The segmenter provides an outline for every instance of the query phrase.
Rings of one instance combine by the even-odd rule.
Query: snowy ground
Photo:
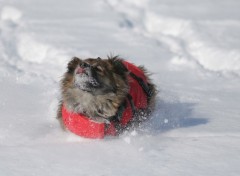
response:
[[[151,176],[186,176],[190,175],[199,176],[240,176],[240,70],[240,2],[236,0],[131,0],[107,0],[103,1],[65,0],[0,0],[0,121],[0,176],[59,176],[63,175],[118,176],[126,175]],[[65,71],[66,64],[72,56],[84,57],[104,57],[109,53],[118,54],[139,65],[144,65],[153,73],[153,78],[159,90],[157,109],[151,120],[140,129],[116,138],[106,138],[102,140],[92,140],[81,138],[61,130],[55,116],[59,94],[58,82]]]

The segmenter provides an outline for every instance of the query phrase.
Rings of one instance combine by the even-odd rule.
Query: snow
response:
[[[13,7],[9,6],[4,6],[3,10],[2,8],[1,16],[1,20],[9,20],[15,22],[16,22],[20,19],[22,15],[21,11],[20,11],[17,9]]]
[[[240,110],[239,106],[240,98],[240,2],[236,0],[201,1],[189,0],[106,0],[102,1],[46,0],[39,1],[25,0],[0,0],[0,121],[0,176],[39,175],[53,176],[70,175],[137,175],[142,176],[151,175],[182,176],[191,175],[200,176],[204,175],[233,176],[238,176],[240,172],[239,164],[240,160]],[[62,131],[55,117],[59,95],[59,81],[66,68],[67,63],[73,55],[82,58],[104,56],[111,54],[118,54],[132,62],[140,65],[144,65],[153,73],[152,77],[159,90],[156,110],[151,119],[139,129],[122,135],[118,138],[108,137],[102,140],[92,140],[79,137],[69,132]]]

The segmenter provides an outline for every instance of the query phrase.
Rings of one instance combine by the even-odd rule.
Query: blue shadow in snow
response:
[[[194,113],[193,114],[194,107],[196,104],[191,103],[171,102],[166,102],[162,100],[158,100],[157,103],[155,111],[152,116],[150,120],[148,121],[143,125],[143,129],[148,131],[152,133],[159,133],[168,131],[172,129],[179,128],[185,128],[199,125],[203,125],[208,123],[208,119],[201,117],[196,117]]]

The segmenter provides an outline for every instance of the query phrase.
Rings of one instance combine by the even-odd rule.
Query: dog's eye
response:
[[[79,65],[82,67],[86,67],[84,68],[89,67],[91,66],[87,63],[84,62]]]
[[[104,70],[102,69],[104,68],[98,65],[96,68],[98,71],[103,72]]]

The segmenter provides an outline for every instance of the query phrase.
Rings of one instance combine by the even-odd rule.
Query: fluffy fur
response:
[[[101,58],[93,59],[91,58],[83,60],[75,57],[69,62],[67,68],[67,72],[65,73],[61,82],[61,100],[59,104],[58,114],[58,118],[63,127],[61,110],[63,103],[69,111],[77,113],[81,113],[88,117],[92,120],[97,122],[101,122],[107,123],[109,118],[115,115],[119,107],[123,102],[126,98],[129,90],[127,79],[129,72],[123,68],[122,64],[122,60],[117,57],[108,57],[108,59],[99,59]],[[152,84],[146,71],[143,67],[139,67],[146,74],[149,85],[152,90],[153,94],[149,101],[149,106],[147,110],[148,114],[153,109],[156,95],[156,90],[154,84]]]

